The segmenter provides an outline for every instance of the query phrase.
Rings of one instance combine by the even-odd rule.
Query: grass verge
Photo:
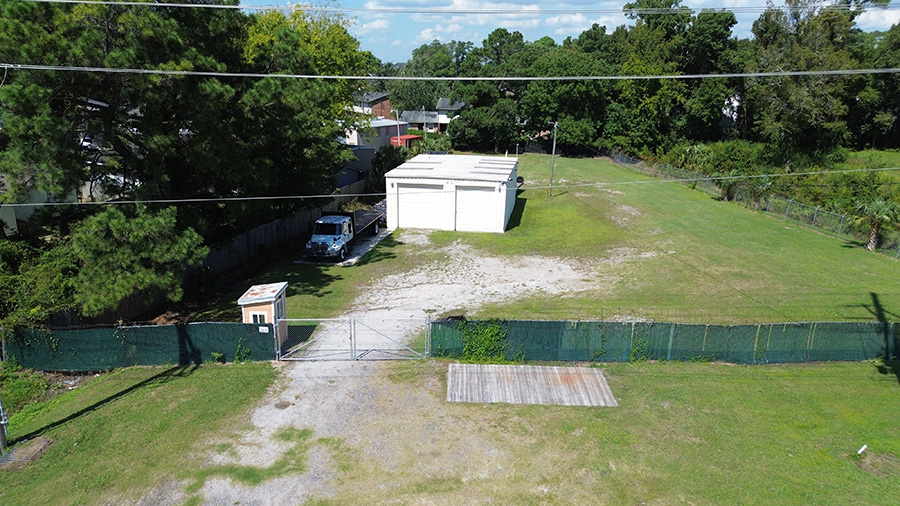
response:
[[[780,366],[738,366],[710,363],[658,363],[610,364],[602,366],[620,406],[615,408],[457,404],[443,403],[445,362],[395,363],[396,373],[372,393],[386,399],[401,399],[416,406],[400,420],[395,403],[389,420],[371,419],[368,423],[381,437],[369,443],[377,447],[391,445],[390,459],[358,459],[342,473],[335,495],[311,504],[406,503],[457,504],[461,502],[491,504],[894,504],[900,492],[900,428],[895,422],[900,414],[899,370],[877,362]],[[855,453],[865,443],[869,448],[861,457]],[[353,448],[354,455],[366,455],[368,450]],[[422,402],[423,388],[433,400]]]
[[[105,374],[82,386],[44,403],[31,404],[10,419],[10,440],[16,441],[42,434],[55,441],[42,457],[24,470],[0,472],[0,504],[95,504],[104,500],[119,502],[140,497],[150,488],[167,479],[197,479],[189,470],[197,467],[191,449],[204,444],[213,436],[245,428],[245,414],[262,396],[275,379],[275,371],[269,363],[249,363],[231,366],[203,366],[191,368],[128,368]]]

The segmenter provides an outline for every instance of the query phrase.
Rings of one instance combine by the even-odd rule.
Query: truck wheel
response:
[[[347,255],[347,251],[345,247],[342,247],[339,253],[339,257],[340,261],[344,261],[346,259]]]

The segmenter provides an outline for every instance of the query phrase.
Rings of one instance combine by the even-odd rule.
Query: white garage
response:
[[[468,155],[419,155],[385,174],[387,191],[387,224],[389,228],[415,228],[483,232],[505,232],[515,204],[517,169],[517,158]]]

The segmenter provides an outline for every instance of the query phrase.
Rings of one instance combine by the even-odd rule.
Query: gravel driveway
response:
[[[423,384],[393,380],[398,362],[321,361],[280,363],[281,377],[268,398],[251,414],[252,429],[241,435],[230,450],[208,456],[208,464],[234,464],[270,467],[290,446],[272,436],[285,427],[313,430],[315,438],[334,438],[343,442],[341,453],[352,459],[355,465],[385,470],[410,465],[416,466],[418,472],[437,477],[452,473],[465,479],[500,474],[511,468],[502,449],[487,440],[478,440],[478,429],[464,418],[454,418],[447,413],[455,408],[444,402],[444,364],[431,362],[421,366],[437,369]],[[455,243],[444,248],[444,259],[405,273],[387,276],[365,290],[346,317],[363,318],[370,322],[423,321],[427,315],[462,308],[475,309],[487,301],[498,302],[525,294],[555,296],[570,292],[597,288],[614,277],[615,264],[634,253],[620,250],[609,260],[587,268],[574,262],[536,257],[497,258],[478,255],[469,247]],[[321,445],[314,445],[308,456],[307,473],[271,480],[253,488],[222,478],[208,478],[200,492],[207,504],[297,504],[311,498],[327,498],[354,485],[344,482],[333,452]],[[142,500],[146,504],[180,504],[187,499],[181,486],[171,483],[162,485]],[[409,340],[421,327],[386,323],[385,332]],[[406,231],[399,238],[402,242],[426,245],[429,238],[425,232]]]

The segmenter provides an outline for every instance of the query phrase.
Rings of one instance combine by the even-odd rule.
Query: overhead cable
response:
[[[421,7],[417,6],[405,7],[339,7],[317,6],[306,3],[296,3],[285,5],[238,5],[195,3],[126,1],[108,0],[19,0],[29,2],[63,4],[94,4],[112,6],[143,6],[157,8],[187,8],[249,10],[299,10],[332,13],[381,14],[486,15],[512,15],[521,16],[574,14],[595,15],[636,14],[634,15],[687,14],[698,12],[731,12],[737,14],[790,10],[789,6],[742,6],[724,7],[720,10],[703,8],[679,7],[639,8],[628,9],[622,8],[611,8],[603,9],[581,8],[562,9],[556,8],[544,9],[525,6],[514,8],[491,8],[473,9],[449,7]],[[819,7],[819,11],[842,12],[860,12],[864,9],[848,4],[836,4]],[[872,6],[884,10],[896,8],[896,6],[889,4],[884,6]]]
[[[299,74],[282,74],[156,69],[115,68],[79,66],[0,63],[0,67],[12,70],[33,70],[71,72],[88,72],[122,74],[188,76],[234,78],[320,79],[329,80],[357,80],[414,81],[598,81],[646,80],[667,79],[685,80],[690,79],[783,77],[798,76],[830,76],[853,75],[891,74],[900,73],[900,68],[848,69],[792,71],[752,72],[707,74],[676,74],[630,75],[564,76],[500,76],[478,77],[466,76],[456,77],[414,76],[333,75]]]
[[[146,200],[127,200],[105,201],[25,203],[0,204],[4,206],[15,207],[52,207],[56,206],[162,204],[195,203],[213,203],[274,200],[309,200],[327,198],[349,197],[353,198],[368,197],[385,197],[386,193],[375,193],[291,195],[269,196],[198,198]],[[761,174],[732,176],[719,176],[667,179],[656,179],[559,185],[554,185],[554,188],[580,188],[591,187],[602,188],[606,187],[641,184],[684,183],[707,181],[720,181],[799,176],[894,171],[899,171],[900,167],[888,167],[886,168],[869,168],[780,173]],[[527,185],[520,189],[535,190],[547,189],[548,185]],[[427,194],[444,193],[444,191],[428,191]],[[449,190],[445,192],[450,194],[456,190]],[[408,192],[411,194],[420,192]]]

